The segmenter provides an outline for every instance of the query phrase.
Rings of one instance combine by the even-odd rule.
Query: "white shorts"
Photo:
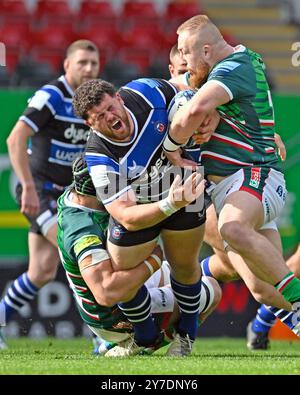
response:
[[[241,169],[235,173],[215,185],[211,193],[211,198],[215,207],[217,215],[219,215],[225,203],[226,198],[232,193],[238,191],[246,191],[259,199],[262,203],[264,211],[264,225],[271,223],[270,228],[274,228],[273,220],[279,216],[284,206],[287,192],[286,190],[284,177],[282,173],[273,169],[268,169],[256,167],[250,167]]]

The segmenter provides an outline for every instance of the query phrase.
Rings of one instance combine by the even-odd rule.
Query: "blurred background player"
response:
[[[55,277],[59,258],[57,248],[57,205],[56,200],[72,180],[72,174],[71,165],[74,158],[84,149],[87,139],[89,127],[73,113],[72,98],[75,89],[84,82],[97,77],[99,72],[99,51],[92,41],[84,40],[79,40],[72,43],[67,49],[64,64],[65,74],[36,91],[24,112],[12,130],[7,140],[9,155],[14,170],[19,180],[16,191],[20,210],[30,222],[30,226],[28,238],[29,258],[29,265],[28,270],[17,278],[9,288],[0,303],[4,324],[8,322],[12,315],[33,299],[41,288]],[[2,342],[2,349],[6,344]]]
[[[170,284],[170,269],[165,261],[161,266],[162,252],[157,246],[151,255],[143,262],[130,270],[114,271],[108,254],[106,250],[106,240],[109,215],[97,198],[95,189],[87,168],[84,158],[80,156],[74,161],[73,168],[74,182],[71,188],[67,189],[58,200],[58,243],[62,262],[69,282],[74,294],[80,314],[84,322],[99,336],[107,341],[115,343],[121,343],[122,347],[108,353],[108,356],[130,356],[145,350],[144,346],[138,348],[132,337],[133,326],[126,318],[116,304],[121,301],[125,301],[131,298],[145,281],[151,297],[151,313],[160,313],[159,321],[162,329],[168,329],[170,324],[179,317],[178,310]],[[201,322],[209,315],[219,302],[221,292],[217,281],[211,278],[203,277],[202,282],[203,290],[199,309]],[[147,349],[148,353],[156,349]]]
[[[168,67],[170,74],[171,78],[177,77],[177,76],[186,74],[188,70],[187,67],[187,63],[180,54],[177,47],[177,42],[171,49],[169,55],[169,63]],[[189,85],[187,80],[186,86],[187,85]]]

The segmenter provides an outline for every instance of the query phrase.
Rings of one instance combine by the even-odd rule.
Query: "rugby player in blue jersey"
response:
[[[170,189],[175,170],[166,158],[162,150],[162,142],[168,128],[168,107],[172,99],[178,91],[177,87],[165,80],[153,79],[139,79],[131,82],[116,92],[114,87],[106,81],[100,80],[86,82],[76,90],[73,103],[77,115],[83,118],[92,129],[87,145],[86,159],[98,196],[111,216],[109,227],[108,249],[113,261],[113,269],[118,270],[133,268],[149,256],[157,241],[158,235],[162,239],[165,255],[172,269],[171,278],[171,285],[181,313],[174,342],[168,351],[168,355],[177,356],[190,355],[197,332],[197,320],[201,288],[201,272],[198,262],[198,256],[201,245],[205,215],[202,201],[189,209],[184,209],[200,195],[203,190],[203,183],[198,183],[201,177],[196,172],[190,178],[190,195],[179,203]],[[147,289],[143,285],[133,299],[118,305],[126,317],[135,324],[135,339],[138,345],[149,345],[159,342],[159,332],[153,322],[150,312],[151,299]],[[179,175],[176,179],[177,187],[180,180]]]
[[[17,196],[21,212],[26,216],[30,223],[28,239],[29,255],[29,265],[28,270],[17,278],[8,289],[0,304],[0,324],[5,325],[14,313],[19,311],[24,305],[35,297],[40,288],[52,280],[55,276],[59,260],[56,237],[57,231],[56,200],[72,180],[71,164],[75,157],[84,149],[88,134],[88,128],[83,120],[74,115],[72,104],[72,97],[75,90],[79,85],[86,81],[97,77],[99,72],[99,51],[92,41],[84,40],[79,40],[72,43],[67,49],[64,64],[65,74],[55,80],[50,82],[35,92],[23,114],[19,119],[9,135],[7,142],[10,159],[19,181],[17,188]],[[3,349],[6,343],[2,343]]]
[[[97,198],[95,189],[88,171],[84,158],[81,154],[73,163],[74,183],[58,198],[58,243],[61,260],[76,301],[78,310],[82,319],[96,335],[107,341],[95,350],[98,354],[115,357],[135,355],[142,352],[147,354],[152,353],[156,349],[142,347],[136,344],[132,335],[134,324],[130,323],[116,305],[120,301],[130,300],[136,293],[141,285],[145,284],[151,296],[151,312],[157,314],[155,320],[165,336],[162,346],[172,338],[172,323],[178,319],[178,308],[174,300],[174,296],[169,285],[170,279],[170,271],[167,262],[162,262],[162,252],[160,248],[156,247],[149,257],[143,262],[131,269],[118,271],[113,271],[111,261],[106,249],[106,233],[109,220],[109,215]],[[201,322],[214,310],[221,297],[221,290],[216,280],[202,276],[202,286],[204,291],[201,295],[199,314]],[[112,351],[108,349],[117,344]]]

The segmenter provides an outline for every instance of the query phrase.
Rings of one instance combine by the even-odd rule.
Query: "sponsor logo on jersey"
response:
[[[270,205],[268,200],[265,196],[264,200],[265,214],[266,219],[265,222],[265,223],[270,222]]]
[[[87,248],[91,246],[101,245],[102,243],[101,239],[96,235],[91,235],[87,236],[84,236],[77,241],[74,246],[74,249],[75,253],[77,256],[83,251]]]
[[[69,128],[65,129],[64,133],[64,137],[68,140],[69,140],[73,143],[77,143],[77,142],[82,140],[82,141],[86,142],[88,138],[89,132],[89,130],[80,128],[76,128],[74,124],[72,123]]]
[[[84,145],[73,145],[68,143],[64,143],[53,139],[52,138],[51,143],[50,155],[48,160],[49,162],[59,164],[65,166],[71,166],[74,160],[80,153],[84,151]]]
[[[280,185],[279,185],[276,190],[276,193],[281,197],[285,196],[284,195],[284,190],[282,186]]]
[[[258,188],[260,183],[261,175],[261,168],[253,168],[255,167],[251,168],[251,175],[250,179],[249,184],[251,187]]]
[[[166,307],[166,300],[165,293],[162,289],[158,288],[161,294],[161,305],[164,307]]]
[[[128,177],[131,179],[138,177],[141,173],[145,170],[143,166],[137,165],[136,161],[133,160],[132,165],[133,166],[129,166],[128,164]]]

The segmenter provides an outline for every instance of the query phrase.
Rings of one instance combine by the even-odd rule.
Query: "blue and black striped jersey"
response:
[[[162,149],[162,144],[168,129],[168,116],[167,109],[172,99],[177,92],[176,87],[166,80],[142,78],[131,82],[121,88],[120,93],[126,108],[133,120],[134,126],[134,132],[131,141],[122,143],[112,141],[102,135],[100,131],[93,131],[89,137],[86,150],[86,159],[98,196],[104,204],[109,204],[130,189],[134,189],[138,202],[143,203],[157,201],[166,196],[173,177],[170,173],[173,167],[166,157]],[[169,177],[168,183],[163,182]],[[164,187],[165,183],[169,187]]]
[[[33,129],[35,133],[31,139],[28,151],[30,155],[30,164],[33,175],[43,179],[62,186],[66,186],[70,184],[72,180],[71,164],[75,157],[84,150],[89,132],[89,128],[85,124],[83,120],[75,116],[72,104],[73,91],[67,82],[64,76],[45,85],[35,92],[34,96],[30,99],[28,105],[20,119]]]

